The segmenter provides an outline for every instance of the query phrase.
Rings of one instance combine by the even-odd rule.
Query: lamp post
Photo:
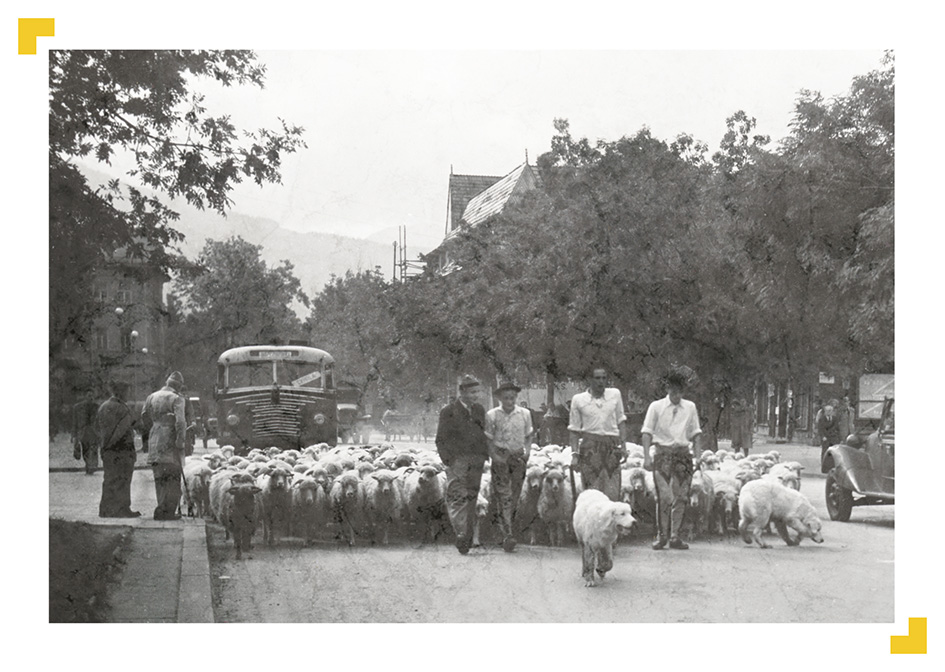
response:
[[[135,400],[138,398],[137,385],[137,376],[138,358],[136,353],[132,363],[133,377],[132,395]],[[132,330],[130,333],[131,348],[133,352],[137,353],[136,344],[139,334],[137,330]]]

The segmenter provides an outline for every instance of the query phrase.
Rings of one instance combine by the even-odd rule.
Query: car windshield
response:
[[[888,411],[886,419],[884,428],[886,432],[894,433],[894,428],[895,408],[894,403],[891,403]]]
[[[320,365],[312,363],[286,360],[277,362],[277,381],[279,385],[322,389],[324,386],[323,374]]]
[[[227,383],[229,388],[235,388],[261,386],[271,386],[273,382],[272,365],[272,361],[264,361],[260,362],[248,362],[228,365],[228,378]]]

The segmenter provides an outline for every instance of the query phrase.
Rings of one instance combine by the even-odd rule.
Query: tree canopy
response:
[[[225,86],[238,85],[264,86],[265,68],[250,51],[53,50],[50,54],[49,166],[50,170],[50,358],[53,365],[66,339],[84,341],[100,308],[92,299],[92,281],[99,270],[108,266],[117,250],[161,273],[178,266],[176,245],[182,238],[172,225],[179,215],[148,191],[185,199],[191,205],[224,213],[232,204],[229,195],[236,183],[250,179],[259,184],[279,181],[282,156],[305,146],[301,138],[303,129],[281,122],[280,130],[239,131],[226,114],[214,116],[204,107],[199,82],[211,79]],[[77,162],[81,160],[109,164],[119,154],[133,162],[126,181],[113,180],[97,188],[88,182]]]

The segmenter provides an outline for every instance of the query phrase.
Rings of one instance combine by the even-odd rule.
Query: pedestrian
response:
[[[823,407],[823,413],[818,416],[817,425],[818,434],[821,436],[821,446],[822,450],[821,457],[822,462],[827,449],[832,446],[841,443],[845,437],[841,436],[840,419],[836,409],[838,403],[836,399],[832,399]]]
[[[741,451],[746,457],[749,453],[752,445],[753,421],[753,408],[744,397],[739,397],[733,400],[730,414],[731,428],[731,451]]]
[[[844,441],[848,435],[855,433],[854,410],[851,405],[849,396],[845,395],[836,409],[838,417],[839,433]]]
[[[148,462],[153,470],[157,504],[153,516],[155,520],[175,520],[181,517],[178,511],[181,495],[181,482],[186,431],[184,399],[181,393],[183,386],[183,376],[175,370],[168,378],[164,387],[150,394],[145,401],[141,414],[142,438],[148,447]]]
[[[481,389],[480,381],[466,374],[459,383],[459,398],[440,410],[435,444],[447,475],[446,494],[447,512],[456,536],[456,547],[462,555],[467,554],[471,546],[476,505],[485,461],[489,455],[485,427],[485,410],[478,402]]]
[[[644,450],[644,469],[653,470],[657,494],[656,500],[657,518],[657,537],[651,547],[655,550],[661,550],[669,543],[670,548],[684,550],[689,547],[679,536],[688,502],[693,469],[693,456],[701,454],[702,435],[695,403],[682,397],[688,379],[681,371],[671,371],[666,378],[667,396],[651,403],[648,408],[642,430],[642,443]],[[653,449],[652,457],[650,451],[651,445]]]
[[[601,490],[613,501],[619,501],[621,481],[620,464],[626,457],[626,420],[621,393],[617,388],[607,387],[608,374],[605,368],[594,368],[591,373],[589,389],[572,396],[568,427],[572,452],[572,468],[577,467],[581,475],[583,488]]]
[[[90,476],[99,465],[98,450],[98,438],[95,426],[96,414],[99,406],[94,397],[94,391],[90,389],[86,391],[85,399],[75,404],[72,409],[72,440],[74,449],[73,453],[75,460],[84,460],[86,474]]]
[[[101,457],[104,475],[98,516],[106,518],[131,518],[141,516],[140,512],[131,510],[131,486],[136,456],[133,427],[135,423],[135,416],[125,402],[129,385],[120,381],[112,381],[110,385],[111,397],[99,406],[96,417],[96,425],[101,447]]]
[[[533,430],[532,415],[528,408],[516,404],[516,398],[521,389],[512,382],[504,382],[495,390],[501,404],[485,413],[485,432],[491,465],[491,480],[493,493],[496,503],[503,540],[503,549],[507,552],[512,552],[517,542],[512,535],[514,510],[522,490],[528,458],[530,453]]]

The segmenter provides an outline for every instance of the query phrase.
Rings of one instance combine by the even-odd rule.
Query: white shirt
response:
[[[511,412],[507,413],[500,406],[493,408],[486,412],[484,433],[496,446],[508,449],[513,453],[523,456],[529,446],[526,442],[533,430],[530,411],[520,406],[516,405]]]
[[[605,388],[602,397],[595,397],[588,391],[574,395],[572,399],[568,429],[577,432],[586,432],[606,436],[619,436],[619,423],[626,421],[621,395],[617,388]]]
[[[651,434],[653,443],[666,446],[689,444],[695,436],[701,433],[696,406],[692,401],[681,399],[679,405],[674,405],[667,394],[665,398],[652,402],[647,410],[641,432]]]

